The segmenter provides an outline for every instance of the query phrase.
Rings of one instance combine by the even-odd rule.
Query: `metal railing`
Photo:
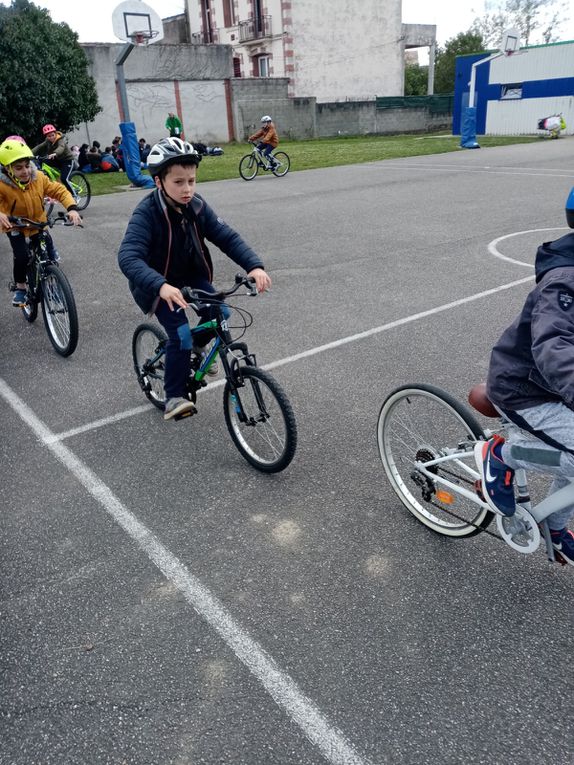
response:
[[[238,22],[239,42],[246,42],[272,36],[272,15],[262,15],[262,16],[244,21]]]

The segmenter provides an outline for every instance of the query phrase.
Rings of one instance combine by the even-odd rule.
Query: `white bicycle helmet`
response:
[[[261,118],[261,122],[263,123],[267,123],[272,122],[272,120],[271,116],[267,115],[265,115]]]
[[[181,165],[193,164],[198,165],[201,160],[201,156],[193,146],[192,144],[177,137],[163,138],[156,144],[151,149],[147,159],[147,163],[150,174],[154,177],[171,164],[183,164]]]

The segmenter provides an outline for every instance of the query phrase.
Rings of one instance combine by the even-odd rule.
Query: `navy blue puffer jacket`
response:
[[[144,313],[151,313],[155,310],[161,286],[165,283],[172,252],[173,236],[172,227],[163,195],[157,188],[139,203],[132,215],[118,253],[118,260],[120,268],[129,281],[129,287],[136,302]],[[263,269],[263,263],[259,257],[234,229],[227,225],[199,195],[195,194],[185,215],[191,224],[191,233],[195,249],[204,258],[211,279],[213,271],[211,257],[205,241],[210,241],[247,272],[259,267]]]

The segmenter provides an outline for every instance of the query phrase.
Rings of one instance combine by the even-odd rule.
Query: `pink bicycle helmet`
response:
[[[55,126],[51,124],[45,124],[42,129],[42,133],[44,136],[48,134],[53,132],[57,132],[57,131]]]
[[[25,139],[21,136],[17,135],[10,135],[4,140],[9,141],[16,141],[20,143],[25,145],[26,143]]]

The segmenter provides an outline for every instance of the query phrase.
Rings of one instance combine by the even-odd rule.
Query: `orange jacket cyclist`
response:
[[[29,253],[25,237],[20,231],[14,230],[7,216],[13,215],[26,217],[38,221],[45,221],[44,197],[48,196],[56,199],[66,208],[73,223],[77,226],[81,221],[74,199],[62,184],[51,181],[32,164],[33,153],[27,145],[13,139],[4,141],[0,146],[0,229],[8,233],[14,256],[13,272],[16,289],[11,303],[18,307],[25,303],[26,295],[26,276]],[[38,231],[31,229],[27,235],[38,236]],[[49,251],[54,247],[50,240]]]
[[[268,159],[272,167],[276,167],[276,163],[271,153],[278,145],[279,141],[278,134],[270,116],[265,114],[261,119],[262,126],[261,129],[248,138],[249,142],[259,140],[258,147],[261,151]]]

